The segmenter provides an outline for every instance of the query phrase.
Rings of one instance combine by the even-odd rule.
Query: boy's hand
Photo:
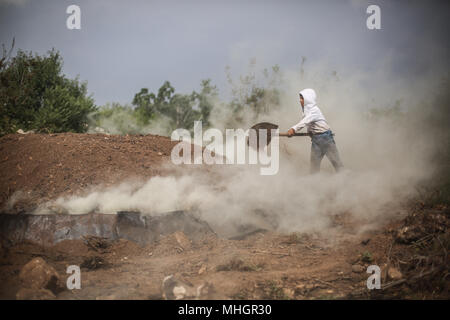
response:
[[[294,129],[292,128],[290,129],[289,129],[287,133],[288,135],[288,137],[292,137],[295,133]]]

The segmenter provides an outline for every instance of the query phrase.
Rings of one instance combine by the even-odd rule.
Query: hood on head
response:
[[[300,94],[303,96],[304,100],[305,106],[310,105],[315,105],[316,103],[316,94],[314,90],[309,88],[307,89],[302,90],[299,92],[299,96]]]

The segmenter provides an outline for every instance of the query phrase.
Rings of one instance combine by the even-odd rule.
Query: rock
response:
[[[16,297],[17,300],[44,300],[55,299],[56,297],[50,290],[44,289],[24,288],[22,288],[17,292]]]
[[[162,284],[162,295],[163,299],[168,300],[193,299],[209,299],[214,292],[214,288],[211,283],[206,282],[201,284],[197,286],[192,285],[178,279],[172,275],[168,275],[170,276],[165,277]]]
[[[390,267],[387,274],[390,279],[394,280],[398,280],[402,279],[403,276],[401,272],[397,269],[393,267]]]
[[[174,233],[174,236],[177,242],[183,250],[187,250],[191,248],[191,242],[182,231],[178,231]]]
[[[177,279],[172,275],[163,278],[162,289],[162,295],[164,299],[169,300],[178,300],[183,299],[189,297],[195,296],[195,291],[192,286]]]
[[[46,289],[51,290],[54,294],[58,291],[63,288],[62,283],[58,274],[54,268],[46,263],[42,258],[38,257],[32,260],[25,265],[20,272],[19,277],[24,287],[34,289]]]
[[[364,272],[365,268],[361,265],[355,264],[357,265],[352,265],[352,271],[356,273],[360,273]]]

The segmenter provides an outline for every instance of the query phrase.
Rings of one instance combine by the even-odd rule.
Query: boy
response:
[[[300,98],[300,102],[304,116],[300,122],[289,129],[287,133],[289,137],[293,137],[294,133],[299,131],[306,126],[307,132],[312,134],[311,139],[312,143],[311,150],[311,163],[310,172],[315,173],[319,171],[322,158],[326,155],[337,172],[344,167],[343,166],[333,136],[331,129],[327,123],[325,118],[316,104],[316,92],[312,89],[305,89],[299,92]]]

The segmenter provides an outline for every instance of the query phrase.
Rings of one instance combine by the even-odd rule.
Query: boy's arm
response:
[[[311,115],[307,115],[309,116],[305,116],[300,122],[293,126],[292,126],[290,130],[287,132],[290,132],[292,128],[293,132],[294,131],[292,134],[299,131],[303,128],[309,123],[314,121],[314,117]]]
[[[287,133],[289,138],[290,137],[293,136],[296,132],[302,129],[305,125],[302,118],[302,121],[301,121],[289,129]]]
[[[306,124],[304,123],[304,119],[306,118],[303,118],[300,122],[290,128],[295,131],[294,132],[294,133],[299,131],[303,128],[304,128]]]

